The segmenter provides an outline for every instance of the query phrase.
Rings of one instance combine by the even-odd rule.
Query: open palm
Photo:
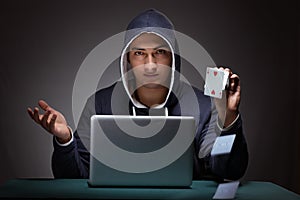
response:
[[[70,131],[67,125],[67,123],[63,115],[48,105],[45,101],[41,100],[37,103],[43,111],[46,111],[42,114],[39,113],[39,108],[35,107],[33,111],[30,107],[27,110],[30,116],[36,123],[40,125],[46,130],[50,133],[57,137],[60,142],[67,142],[70,138]]]

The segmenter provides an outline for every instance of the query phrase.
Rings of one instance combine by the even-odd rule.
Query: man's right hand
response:
[[[42,115],[39,112],[39,108],[35,107],[33,111],[30,107],[27,110],[30,116],[36,123],[40,125],[46,130],[57,138],[58,142],[62,143],[62,144],[66,143],[71,140],[71,134],[70,130],[67,125],[67,123],[63,115],[48,105],[45,101],[41,100],[38,103],[41,109],[45,111]]]

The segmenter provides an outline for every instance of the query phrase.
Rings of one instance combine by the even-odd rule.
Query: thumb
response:
[[[43,100],[39,100],[39,102],[38,103],[41,108],[45,111],[49,110],[50,111],[53,109]]]

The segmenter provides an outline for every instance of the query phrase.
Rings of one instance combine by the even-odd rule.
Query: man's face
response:
[[[136,79],[136,84],[137,88],[141,87],[154,88],[169,87],[171,66],[172,60],[172,54],[168,45],[163,39],[156,35],[151,33],[143,33],[133,41],[130,46],[129,57],[129,61]]]

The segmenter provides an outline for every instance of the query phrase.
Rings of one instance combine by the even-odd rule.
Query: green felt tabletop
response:
[[[32,199],[36,198],[40,199],[44,198],[71,199],[187,199],[191,200],[195,199],[199,200],[204,199],[212,199],[218,185],[217,183],[210,181],[193,181],[191,188],[92,188],[88,186],[86,179],[13,179],[15,180],[10,180],[0,187],[0,199],[15,198],[28,198]],[[267,182],[255,182],[251,181],[245,183],[239,187],[235,199],[258,199],[270,199],[274,200],[279,199],[295,199],[300,200],[300,196],[277,185]]]

